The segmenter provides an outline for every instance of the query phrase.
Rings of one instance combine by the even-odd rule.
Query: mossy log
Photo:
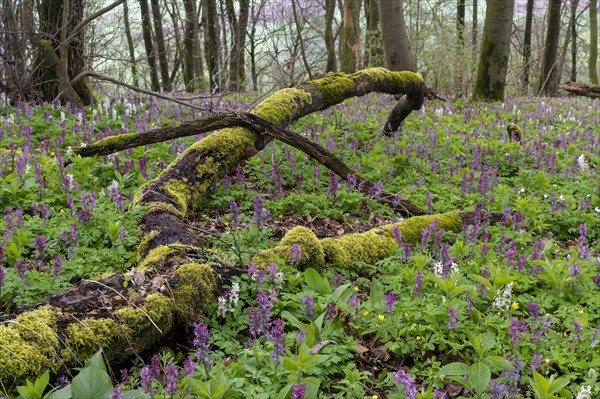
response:
[[[35,378],[48,369],[55,373],[80,365],[101,347],[107,358],[113,365],[148,349],[154,348],[177,326],[185,328],[202,317],[203,313],[219,294],[221,286],[233,275],[244,273],[246,269],[228,266],[198,248],[185,245],[173,244],[152,249],[136,271],[129,276],[118,274],[96,281],[87,281],[79,286],[52,296],[42,303],[18,308],[10,315],[0,316],[0,384],[6,392],[28,379]],[[312,231],[304,227],[296,227],[287,233],[276,248],[256,254],[254,261],[259,265],[266,265],[275,254],[286,260],[293,244],[300,244],[303,256],[297,267],[301,269],[308,267],[322,269],[328,265],[341,264],[357,261],[372,263],[389,255],[396,244],[392,231],[394,225],[401,231],[404,242],[414,243],[419,241],[423,230],[437,218],[439,227],[451,231],[459,231],[464,224],[473,223],[474,212],[452,212],[438,215],[417,216],[395,224],[391,224],[362,233],[318,240]]]
[[[565,91],[571,95],[579,96],[583,96],[595,99],[600,98],[600,86],[592,86],[577,82],[569,82],[562,85],[561,89]]]

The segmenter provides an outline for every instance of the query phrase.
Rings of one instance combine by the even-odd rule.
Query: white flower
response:
[[[60,120],[61,122],[65,122],[65,113],[61,111],[60,114]]]
[[[72,156],[73,155],[73,151],[72,146],[68,146],[66,150],[68,156]]]
[[[494,306],[500,309],[504,310],[508,310],[508,309],[512,302],[511,302],[513,282],[511,282],[506,285],[505,291],[499,291],[493,302]]]
[[[112,180],[110,185],[107,188],[108,191],[118,191],[119,185],[118,181],[114,180]]]
[[[585,172],[589,170],[589,166],[587,162],[584,154],[582,154],[578,157],[577,162],[577,163],[579,167],[582,172]]]
[[[591,385],[586,386],[588,387],[583,386],[582,385],[581,390],[577,395],[576,399],[591,399]]]
[[[441,278],[443,277],[443,265],[441,261],[439,261],[433,264],[433,271],[435,275]],[[450,278],[456,274],[460,274],[459,273],[458,265],[456,263],[452,262],[448,273],[448,278]]]
[[[232,284],[232,286],[228,292],[224,295],[218,298],[217,317],[225,317],[226,313],[233,312],[239,300],[239,294],[240,288],[238,282]]]

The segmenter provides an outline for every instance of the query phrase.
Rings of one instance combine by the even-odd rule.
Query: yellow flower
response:
[[[548,313],[546,313],[545,316],[548,317],[551,315]]]
[[[497,313],[498,316],[501,316],[502,314],[501,310],[500,312],[499,310]]]
[[[385,317],[384,315],[378,315],[378,319],[381,321],[384,321]]]
[[[584,310],[580,310],[579,313],[580,315],[584,314]]]
[[[354,287],[354,291],[358,292],[359,290],[359,288],[358,287]]]
[[[378,395],[374,395],[373,394],[372,399],[378,399],[379,398]]]
[[[54,157],[55,155],[54,151],[53,153],[52,151],[50,154],[51,157]]]
[[[369,314],[369,312],[368,311],[364,311],[363,314],[363,316],[368,316]]]
[[[550,364],[551,360],[548,358],[547,357],[544,361],[546,365],[547,363],[547,365]]]
[[[420,336],[416,336],[415,340],[416,339],[418,341],[422,338]]]
[[[66,213],[65,212],[64,209],[61,209],[60,212],[62,214]]]
[[[515,302],[513,302],[511,306],[512,309],[517,310],[519,308],[519,304]]]

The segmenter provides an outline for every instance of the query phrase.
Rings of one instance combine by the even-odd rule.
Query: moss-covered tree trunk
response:
[[[201,209],[205,198],[213,184],[235,168],[238,163],[261,150],[270,138],[245,127],[234,127],[217,131],[191,146],[157,177],[142,187],[136,195],[135,206],[141,208],[144,215],[140,226],[143,236],[138,249],[138,261],[135,271],[130,274],[128,287],[124,284],[125,276],[121,273],[99,281],[90,281],[49,298],[41,304],[16,309],[13,314],[0,317],[0,379],[4,387],[10,390],[48,369],[55,372],[81,363],[99,348],[103,348],[108,360],[114,363],[156,346],[176,325],[185,326],[201,318],[206,306],[214,301],[220,286],[232,276],[246,271],[206,256],[209,251],[189,227],[186,217]],[[286,126],[301,117],[329,107],[351,97],[359,96],[375,91],[398,95],[422,90],[423,82],[421,75],[411,72],[391,72],[382,68],[372,68],[352,75],[336,74],[295,87],[280,90],[258,105],[252,112],[254,116],[273,125]],[[255,256],[256,263],[266,262],[275,253],[285,258],[294,243],[299,243],[307,259],[314,259],[316,268],[329,264],[343,264],[355,260],[373,262],[389,255],[395,242],[390,225],[364,233],[351,235],[336,239],[319,240],[306,228],[297,228],[288,233],[276,248]],[[462,225],[472,223],[474,215],[468,212],[452,212],[441,215],[418,216],[396,224],[406,242],[418,243],[423,229],[437,219],[439,228],[460,232]],[[132,139],[131,133],[124,136],[125,142]]]

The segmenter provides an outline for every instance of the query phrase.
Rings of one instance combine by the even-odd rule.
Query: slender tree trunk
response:
[[[385,58],[387,68],[391,70],[400,71],[405,70],[416,71],[416,67],[411,50],[403,14],[403,4],[402,0],[379,1],[379,12],[380,16]]]
[[[312,73],[307,58],[305,45],[302,34],[302,26],[301,26],[297,8],[298,6],[296,0],[291,0],[291,4],[296,32],[300,48],[300,54],[306,71],[310,80],[312,80]]]
[[[25,43],[23,36],[19,33],[21,30],[17,22],[16,13],[16,4],[9,0],[2,0],[2,8],[1,13],[4,26],[4,31],[0,37],[4,41],[5,51],[3,57],[6,61],[2,69],[6,71],[5,77],[0,76],[0,79],[5,82],[10,89],[21,93],[25,93],[24,86],[26,58],[24,53]]]
[[[570,77],[573,82],[577,81],[577,20],[577,9],[579,0],[572,0],[571,7],[571,21],[570,25],[571,31],[571,75]]]
[[[154,50],[154,46],[152,36],[152,28],[148,0],[139,0],[142,24],[142,31],[149,70],[151,82],[151,91],[160,92],[160,85],[157,68],[156,54]]]
[[[379,13],[377,0],[365,0],[364,3],[366,26],[365,62],[365,66],[383,66],[383,49]]]
[[[457,7],[457,18],[456,22],[457,26],[457,33],[458,41],[461,46],[464,46],[465,42],[465,0],[458,0]]]
[[[187,92],[193,92],[196,88],[194,81],[196,77],[196,72],[194,66],[194,39],[195,21],[197,12],[195,2],[194,0],[185,0],[183,1],[185,12],[185,26],[183,44],[182,60],[184,81]]]
[[[232,41],[230,57],[230,68],[229,73],[232,91],[243,91],[245,88],[245,42],[249,11],[249,0],[240,0],[239,5],[239,15],[236,15],[235,8],[232,0],[226,0],[227,15],[232,31]]]
[[[599,81],[598,80],[597,64],[598,52],[598,29],[597,6],[597,0],[590,0],[589,10],[590,32],[590,47],[588,68],[590,81],[593,85],[598,85]]]
[[[205,56],[208,68],[210,89],[212,93],[220,91],[221,80],[220,76],[219,59],[219,28],[216,1],[214,0],[202,0],[202,5],[203,25],[205,30],[204,35],[204,44]]]
[[[523,94],[527,94],[529,86],[529,81],[531,58],[531,46],[532,30],[533,12],[534,0],[527,0],[526,9],[526,16],[524,37],[523,52],[523,65],[522,90]]]
[[[550,0],[549,5],[548,23],[547,27],[542,67],[538,88],[539,94],[550,95],[555,95],[558,89],[558,78],[557,73],[558,67],[557,63],[558,59],[557,57],[558,53],[560,29],[561,5],[561,0]]]
[[[163,91],[168,92],[172,91],[172,87],[169,74],[169,66],[166,51],[162,26],[162,20],[161,9],[159,4],[159,0],[150,0],[153,20],[154,34],[155,41],[158,54],[159,66]]]
[[[504,101],[506,76],[509,58],[510,41],[514,8],[514,0],[488,0],[487,5],[483,36],[482,46],[478,64],[476,81],[473,93],[473,99],[479,99],[499,101]]]
[[[171,19],[172,25],[177,28],[174,30],[175,48],[173,64],[170,75],[171,84],[174,83],[177,75],[177,71],[181,65],[181,58],[186,56],[185,55],[184,41],[181,36],[179,27],[182,20],[180,16],[179,6],[176,1],[165,1],[166,5],[166,9]],[[184,65],[182,76],[183,74],[184,86],[188,92],[188,84],[186,80],[186,68]],[[183,36],[185,37],[187,25],[184,25],[184,31]],[[193,78],[193,68],[192,70],[192,80]]]
[[[361,53],[360,30],[359,20],[361,0],[345,0],[342,17],[342,28],[340,60],[340,67],[341,71],[348,73],[356,72],[360,69],[362,61]]]
[[[131,31],[129,21],[129,9],[126,0],[123,4],[125,33],[127,40],[130,60],[133,83],[135,86],[139,86],[139,75],[137,70],[135,52]]]
[[[325,43],[327,51],[327,58],[326,71],[337,71],[337,63],[335,49],[335,38],[333,32],[333,23],[335,11],[335,0],[325,0],[325,30],[324,35],[325,39]]]
[[[472,10],[473,10],[472,32],[472,42],[474,48],[477,44],[478,40],[477,41],[478,31],[478,0],[473,0],[473,6]]]

